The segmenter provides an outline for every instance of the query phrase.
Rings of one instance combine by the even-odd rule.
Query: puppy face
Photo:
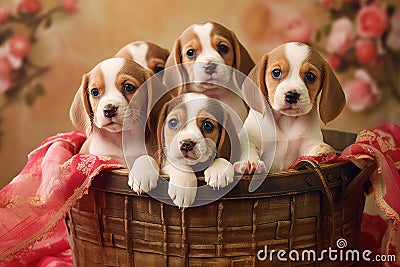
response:
[[[322,62],[316,58],[316,51],[311,51],[308,46],[291,43],[271,52],[266,70],[265,80],[268,90],[268,99],[273,109],[280,112],[285,115],[294,116],[302,115],[308,113],[316,102],[316,98],[322,83]]]
[[[226,150],[226,146],[230,146],[231,135],[228,139],[226,133],[227,129],[234,130],[233,124],[225,111],[218,101],[210,98],[202,94],[194,93],[187,93],[179,96],[164,105],[160,118],[158,130],[158,137],[160,149],[164,155],[160,162],[167,160],[172,164],[191,166],[213,160],[215,156],[229,158],[229,155],[221,155]]]
[[[145,68],[150,70],[154,73],[157,73],[161,71],[165,68],[166,61],[169,55],[169,51],[155,44],[150,42],[140,41],[136,41],[126,45],[118,51],[115,57],[120,57],[132,60],[138,63]]]
[[[340,84],[335,75],[327,63],[318,52],[307,45],[299,43],[287,43],[276,48],[270,52],[264,55],[259,65],[254,68],[249,75],[250,79],[256,83],[274,110],[289,116],[300,116],[309,113],[313,107],[317,105],[317,96],[321,91],[321,98],[319,104],[320,115],[322,120],[326,123],[336,117],[341,111],[345,103],[344,93]],[[247,88],[243,88],[244,94],[251,106],[251,102],[256,103],[254,108],[258,111],[263,111],[262,103],[258,100],[256,95],[253,93],[246,92]]]
[[[236,68],[247,75],[254,63],[248,53],[237,39],[234,33],[218,23],[212,22],[207,22],[202,24],[195,24],[186,29],[176,41],[172,52],[167,61],[166,67],[184,63],[183,68],[185,82],[193,83],[193,91],[198,92],[203,92],[207,89],[212,89],[216,87],[216,84],[225,85],[232,80],[232,68]]]
[[[227,66],[232,66],[234,61],[234,55],[232,43],[232,39],[228,36],[228,32],[226,32],[219,30],[211,23],[207,23],[205,24],[197,24],[183,34],[181,40],[181,45],[182,63],[189,63],[185,65],[189,78],[190,82],[202,83],[202,86],[206,88],[213,86],[209,83],[215,82],[225,84],[231,79],[231,69]],[[196,87],[200,92],[202,87]]]
[[[144,90],[137,94],[138,89],[151,75],[150,71],[146,70],[138,64],[132,61],[120,58],[113,58],[102,61],[97,65],[88,73],[83,76],[82,83],[76,94],[70,110],[70,118],[74,125],[79,129],[86,131],[87,134],[90,133],[92,126],[112,132],[118,132],[122,130],[124,118],[127,115],[131,120],[125,120],[133,124],[140,119],[140,116],[147,107],[147,103],[150,96],[150,87],[146,86],[148,91]],[[135,103],[142,103],[133,109],[129,108],[129,103],[135,95]]]

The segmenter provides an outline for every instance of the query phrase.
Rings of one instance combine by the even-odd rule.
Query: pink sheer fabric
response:
[[[344,150],[341,155],[334,157],[301,157],[291,166],[294,167],[297,162],[303,159],[312,159],[319,163],[325,163],[351,160],[357,166],[361,168],[365,167],[370,161],[376,161],[378,168],[370,177],[372,188],[370,194],[372,194],[377,208],[384,213],[384,217],[377,215],[371,215],[364,213],[362,224],[361,241],[360,247],[376,251],[380,255],[396,255],[396,262],[375,263],[370,263],[362,266],[400,266],[400,177],[399,173],[400,165],[400,126],[393,124],[387,124],[372,130],[364,130],[359,133],[355,142]]]
[[[39,147],[29,154],[27,164],[20,173],[7,185],[0,192],[0,266],[47,266],[49,262],[53,262],[51,266],[58,266],[57,262],[62,262],[63,266],[72,265],[71,255],[69,252],[68,237],[64,219],[66,213],[76,201],[86,193],[94,177],[102,170],[124,167],[117,162],[108,158],[103,158],[92,155],[77,154],[86,138],[84,134],[78,131],[62,134],[46,139]]]

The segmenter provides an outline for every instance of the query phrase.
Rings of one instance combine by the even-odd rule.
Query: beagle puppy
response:
[[[337,78],[327,62],[318,51],[303,43],[290,42],[279,46],[270,52],[264,55],[259,63],[251,72],[248,79],[243,85],[244,98],[251,108],[240,135],[243,149],[240,162],[235,163],[235,171],[239,173],[260,173],[266,170],[266,163],[272,163],[271,171],[285,170],[301,156],[312,156],[335,155],[335,150],[323,141],[319,117],[325,124],[340,115],[345,103],[345,95]],[[267,105],[271,108],[271,120],[267,115]],[[243,143],[244,136],[248,136],[249,144]],[[271,154],[275,145],[275,155]],[[264,129],[260,131],[260,123]],[[257,87],[251,84],[255,83]]]
[[[176,205],[180,207],[189,207],[194,201],[197,190],[197,179],[195,173],[204,171],[205,183],[214,188],[222,188],[233,182],[234,169],[231,163],[239,159],[240,149],[239,140],[232,121],[225,108],[216,100],[199,93],[186,93],[175,98],[164,105],[161,113],[157,130],[159,149],[159,162],[161,169],[161,174],[170,175],[168,194]]]
[[[148,110],[152,100],[152,87],[153,81],[148,81],[153,73],[133,61],[121,58],[111,58],[103,61],[98,64],[88,73],[83,75],[82,81],[80,86],[76,93],[70,109],[70,118],[73,124],[76,128],[85,132],[87,137],[79,153],[88,153],[100,156],[106,156],[116,160],[123,165],[127,165],[126,159],[129,157],[129,161],[133,161],[140,156],[146,153],[146,148],[142,145],[140,141],[145,139],[145,127],[140,125],[146,125]],[[123,151],[122,134],[123,130],[132,131],[133,136],[135,136],[127,151]],[[152,162],[156,172],[158,178],[158,166],[153,158]]]
[[[145,68],[150,70],[155,74],[160,72],[164,70],[167,59],[169,55],[169,51],[167,49],[163,48],[158,45],[151,42],[143,41],[136,41],[128,44],[123,47],[116,53],[114,57],[120,57],[135,61],[136,62]]]
[[[229,106],[233,108],[243,122],[247,116],[248,108],[241,97],[240,87],[245,77],[255,65],[249,54],[237,38],[234,32],[219,24],[214,22],[206,22],[204,23],[191,25],[184,31],[176,41],[170,55],[167,60],[163,80],[168,88],[177,88],[177,95],[188,92],[193,92],[202,93],[208,96],[222,101]],[[242,72],[242,75],[237,75],[236,70]]]

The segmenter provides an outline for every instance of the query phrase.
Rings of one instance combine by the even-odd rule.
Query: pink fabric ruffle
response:
[[[53,266],[72,266],[71,253],[68,253],[69,247],[67,230],[63,219],[71,206],[87,192],[93,178],[102,170],[123,167],[122,165],[113,160],[92,155],[77,154],[86,138],[82,132],[76,131],[68,133],[61,134],[48,138],[39,147],[29,154],[27,164],[20,173],[7,185],[0,192],[0,266],[47,266],[50,261]]]

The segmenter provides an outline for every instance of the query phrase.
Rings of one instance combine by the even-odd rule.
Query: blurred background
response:
[[[262,55],[283,42],[292,41],[306,42],[318,48],[325,56],[338,75],[346,93],[347,105],[341,115],[325,127],[356,132],[366,128],[373,128],[388,122],[400,124],[400,2],[396,0],[314,0],[298,1],[280,0],[278,5],[276,1],[260,0],[241,1],[223,0],[185,0],[161,1],[153,0],[141,1],[121,0],[117,1],[101,0],[1,0],[0,7],[0,189],[9,182],[25,165],[28,154],[49,136],[74,130],[68,116],[70,104],[84,74],[100,61],[111,56],[127,43],[137,40],[146,40],[154,42],[170,50],[175,40],[185,28],[192,24],[209,20],[218,22],[233,30],[257,63]]]

